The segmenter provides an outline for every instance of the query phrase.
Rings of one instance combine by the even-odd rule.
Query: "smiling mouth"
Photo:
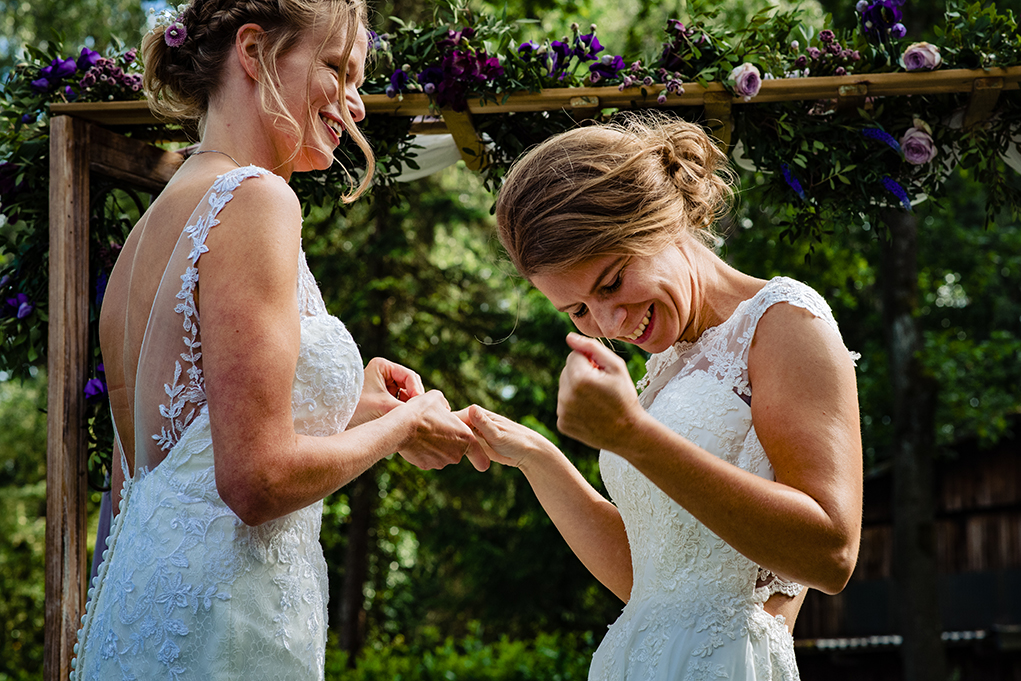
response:
[[[344,130],[343,126],[340,122],[327,117],[323,115],[319,116],[324,122],[334,133],[339,139],[342,135]]]
[[[630,342],[635,342],[644,335],[651,320],[653,306],[650,306],[642,320],[632,333],[622,338]]]

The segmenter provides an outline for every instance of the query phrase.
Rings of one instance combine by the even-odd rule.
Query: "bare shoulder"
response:
[[[794,372],[800,376],[817,373],[850,372],[853,376],[853,361],[837,329],[826,320],[795,304],[781,302],[773,305],[764,312],[758,323],[749,353],[749,373],[754,386],[756,374],[765,375],[779,368],[785,373]]]
[[[264,229],[270,234],[280,231],[300,232],[301,222],[301,206],[294,191],[283,178],[273,174],[267,174],[246,179],[232,191],[232,199],[226,205],[220,215],[221,224],[237,223],[254,237]]]

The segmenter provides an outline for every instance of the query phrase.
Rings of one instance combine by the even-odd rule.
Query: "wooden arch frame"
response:
[[[86,534],[86,478],[85,401],[83,391],[88,344],[89,257],[89,174],[103,174],[134,187],[158,194],[182,162],[182,156],[104,129],[104,125],[155,124],[145,102],[114,102],[94,104],[55,104],[51,106],[50,136],[48,393],[44,680],[65,680],[71,672],[70,661],[85,602],[88,574]],[[443,112],[442,121],[418,126],[418,132],[451,132],[468,166],[477,170],[484,156],[482,144],[472,125],[471,113],[531,112],[569,109],[582,118],[604,108],[659,108],[683,106],[704,106],[707,119],[717,121],[717,136],[729,143],[732,106],[757,103],[817,99],[836,100],[838,107],[859,106],[866,97],[916,94],[971,93],[964,126],[983,120],[992,111],[1002,91],[1019,89],[1021,66],[987,70],[953,70],[918,73],[892,73],[775,80],[764,81],[759,94],[750,101],[732,95],[720,84],[685,84],[685,93],[660,106],[651,94],[642,95],[642,88],[568,88],[510,95],[498,103],[472,102],[465,113]],[[428,116],[434,113],[425,94],[409,94],[398,100],[375,94],[364,98],[369,115]],[[646,93],[661,89],[651,85]]]

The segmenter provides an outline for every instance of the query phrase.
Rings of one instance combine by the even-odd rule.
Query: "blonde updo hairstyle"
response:
[[[187,37],[178,47],[167,46],[164,36],[165,26],[157,27],[142,39],[141,54],[144,66],[143,83],[151,111],[162,117],[182,122],[194,121],[201,134],[210,99],[220,85],[223,66],[233,48],[238,28],[252,22],[263,29],[263,38],[257,45],[261,106],[283,125],[291,129],[297,139],[304,139],[304,128],[287,110],[279,89],[278,60],[324,21],[328,29],[323,35],[334,36],[339,32],[345,34],[345,50],[342,63],[346,64],[359,32],[367,30],[367,10],[364,0],[192,0],[176,20],[186,27]],[[353,120],[347,106],[340,106],[340,114],[346,129],[366,157],[366,171],[360,183],[344,200],[352,201],[365,190],[371,180],[375,162],[371,148]],[[346,68],[339,75],[341,93],[346,86]],[[325,43],[318,46],[317,57],[325,47]],[[309,65],[310,79],[314,64]]]
[[[515,267],[525,277],[563,272],[587,259],[609,255],[650,256],[690,234],[708,245],[715,239],[712,229],[717,219],[728,211],[732,200],[734,175],[724,154],[700,126],[661,114],[621,114],[610,123],[578,128],[553,136],[520,158],[506,176],[496,207],[499,236]]]

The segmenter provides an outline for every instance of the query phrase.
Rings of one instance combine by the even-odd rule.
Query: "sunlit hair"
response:
[[[498,198],[496,212],[500,240],[518,271],[525,277],[561,272],[590,258],[611,255],[654,255],[689,234],[712,244],[715,221],[729,210],[733,195],[734,174],[725,155],[700,126],[661,114],[646,112],[619,115],[611,123],[576,128],[550,138],[520,158],[508,173]]]
[[[187,29],[187,39],[177,47],[167,46],[161,27],[143,37],[141,50],[144,67],[144,89],[153,113],[171,120],[196,122],[201,133],[210,101],[220,84],[224,65],[233,47],[238,29],[249,22],[263,28],[262,38],[257,44],[261,104],[264,110],[273,116],[299,140],[305,139],[307,123],[299,123],[287,110],[281,95],[277,64],[283,56],[325,22],[324,41],[317,46],[316,57],[322,53],[328,40],[339,33],[345,36],[342,65],[347,63],[359,32],[367,30],[367,10],[364,0],[192,0],[178,20]],[[339,109],[344,126],[366,158],[366,170],[358,186],[342,199],[348,203],[356,198],[369,186],[375,166],[374,155],[367,141],[353,120],[346,105]],[[346,67],[339,74],[341,97],[346,87]],[[309,64],[309,89],[314,64]],[[300,148],[295,148],[291,158],[300,153]]]

